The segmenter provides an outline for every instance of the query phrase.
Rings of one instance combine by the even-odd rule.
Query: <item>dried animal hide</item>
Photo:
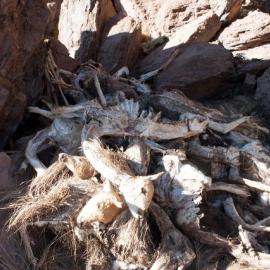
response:
[[[126,159],[120,154],[104,148],[99,141],[95,140],[89,141],[82,141],[82,147],[85,155],[90,162],[94,169],[111,182],[113,185],[118,186],[119,190],[122,194],[133,216],[137,218],[143,214],[149,207],[154,193],[154,186],[152,182],[153,180],[157,180],[163,173],[159,173],[155,175],[143,176],[135,176],[134,172],[129,167]]]
[[[125,152],[125,154],[127,157],[129,166],[130,166],[137,175],[146,175],[148,170],[148,168],[150,161],[150,150],[144,143],[141,139],[134,137],[136,138],[130,138],[130,143],[128,147]]]
[[[120,196],[116,192],[112,190],[103,190],[99,193],[94,195],[85,205],[81,210],[77,218],[77,224],[81,226],[82,225],[88,225],[93,222],[98,221],[107,224],[112,222],[118,214],[122,211],[124,207],[124,203]]]
[[[211,185],[211,178],[206,176],[192,164],[186,163],[181,162],[179,155],[165,155],[162,159],[163,165],[165,169],[166,173],[162,176],[160,180],[155,183],[155,198],[163,205],[171,208],[175,210],[177,214],[176,217],[176,221],[179,225],[192,223],[193,224],[199,224],[199,206],[201,202],[202,198],[202,193],[204,188]]]
[[[127,101],[120,104],[120,108],[115,107],[104,109],[93,107],[86,108],[86,120],[93,119],[97,121],[90,122],[89,127],[93,133],[89,132],[90,138],[100,137],[105,135],[118,136],[128,136],[145,137],[150,139],[159,141],[162,140],[167,140],[179,138],[188,138],[202,133],[205,129],[208,123],[206,120],[195,116],[189,119],[186,119],[182,121],[167,121],[167,123],[162,122],[158,122],[156,118],[150,112],[149,116],[144,110],[139,116],[139,104],[132,101],[133,100]],[[91,128],[94,124],[96,128]],[[158,119],[161,116],[157,115]]]
[[[58,159],[59,161],[65,163],[66,166],[74,175],[75,176],[81,179],[89,179],[93,176],[95,172],[94,169],[90,163],[85,157],[79,156],[74,156],[63,153],[60,153]]]
[[[40,131],[29,141],[26,150],[26,157],[28,161],[33,167],[36,171],[38,175],[42,175],[47,167],[38,159],[37,155],[46,140],[50,140],[54,141],[61,150],[67,153],[75,152],[79,147],[81,143],[80,138],[81,132],[83,125],[81,121],[77,119],[68,119],[58,118],[53,121],[50,127]]]

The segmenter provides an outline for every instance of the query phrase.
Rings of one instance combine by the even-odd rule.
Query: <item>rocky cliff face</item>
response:
[[[47,35],[54,32],[57,20],[56,5],[61,3],[58,1],[44,1],[24,0],[20,1],[14,0],[4,0],[0,2],[0,79],[0,149],[4,146],[8,138],[15,130],[23,116],[27,103],[31,103],[39,97],[43,91],[44,85],[43,77],[44,71],[44,63],[46,52],[44,44],[44,40]]]

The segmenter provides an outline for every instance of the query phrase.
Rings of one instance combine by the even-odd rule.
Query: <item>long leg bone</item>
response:
[[[224,208],[227,215],[231,217],[234,221],[238,223],[244,228],[248,230],[255,231],[270,232],[270,227],[259,225],[251,225],[246,223],[239,215],[236,209],[232,198],[230,197],[228,197],[224,202]]]
[[[186,269],[191,263],[195,259],[195,254],[191,248],[191,244],[187,238],[178,230],[175,227],[167,215],[165,211],[160,208],[156,203],[152,203],[150,210],[156,221],[160,231],[162,239],[158,251],[158,256],[156,260],[151,267],[150,270],[165,270],[182,269]]]
[[[25,153],[27,159],[29,163],[30,163],[37,173],[38,176],[42,175],[45,171],[46,170],[46,166],[37,158],[38,149],[44,142],[49,136],[48,137],[49,131],[49,127],[38,132],[28,143]]]

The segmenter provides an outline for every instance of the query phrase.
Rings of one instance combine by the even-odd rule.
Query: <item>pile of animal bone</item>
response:
[[[159,70],[144,75],[138,80],[130,77],[125,67],[113,75],[109,75],[98,63],[90,62],[80,66],[76,74],[58,69],[50,52],[45,69],[50,91],[51,102],[45,99],[43,107],[30,107],[29,111],[49,119],[51,124],[39,132],[29,141],[26,151],[27,160],[37,173],[21,196],[11,204],[13,211],[9,221],[9,228],[19,233],[25,248],[29,262],[36,269],[66,269],[59,264],[64,254],[73,261],[69,269],[83,269],[82,265],[88,269],[221,269],[221,263],[229,269],[236,263],[250,269],[270,269],[270,211],[269,207],[270,195],[270,150],[263,144],[268,132],[254,117],[225,113],[210,106],[189,99],[178,91],[167,91],[153,94],[147,83]],[[53,141],[57,149],[49,167],[45,166],[39,153],[50,145],[47,141]]]

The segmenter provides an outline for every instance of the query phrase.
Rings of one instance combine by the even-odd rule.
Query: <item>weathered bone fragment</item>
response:
[[[270,184],[270,154],[269,150],[262,146],[259,142],[255,141],[252,142],[247,144],[241,148],[242,155],[243,157],[243,163],[242,168],[246,176],[246,178],[254,180],[259,180],[263,182],[263,183]]]
[[[135,137],[130,139],[130,143],[128,147],[125,152],[125,154],[127,157],[129,166],[130,166],[137,175],[146,175],[147,173],[150,160],[150,151],[149,149],[144,143],[141,139]]]
[[[223,191],[240,196],[246,198],[250,197],[251,195],[247,188],[239,186],[239,185],[230,184],[222,182],[218,182],[216,183],[212,183],[211,186],[207,187],[206,190],[207,192],[212,191]]]
[[[157,204],[153,203],[151,204],[150,211],[155,218],[155,220],[161,233],[161,239],[162,239],[157,252],[158,255],[150,270],[156,270],[179,269],[184,269],[190,265],[195,258],[195,255],[191,247],[191,244],[187,238],[177,229],[175,227],[168,216],[164,210],[160,208]]]
[[[38,108],[39,107],[33,107],[29,106],[28,109],[29,112],[36,113],[53,120],[57,118],[82,118],[86,107],[91,106],[93,106],[101,108],[100,104],[94,99],[94,100],[89,101],[81,103],[75,105],[65,106],[51,106],[50,104],[50,111]],[[48,103],[45,104],[49,105]]]
[[[37,173],[38,176],[42,175],[45,171],[46,170],[46,166],[38,159],[37,155],[39,147],[43,144],[48,137],[49,129],[47,128],[38,132],[28,143],[25,153],[25,155],[29,163],[30,163]]]
[[[209,122],[208,127],[213,130],[219,132],[223,134],[226,134],[233,130],[242,124],[248,121],[249,121],[250,118],[248,117],[243,117],[229,123],[219,123],[212,120],[209,120]]]
[[[55,142],[59,147],[60,149],[66,153],[71,153],[77,151],[79,147],[81,142],[80,138],[81,132],[83,125],[81,120],[79,119],[72,119],[56,118],[52,123],[48,133],[49,138]]]
[[[29,236],[27,230],[27,228],[28,227],[24,226],[20,229],[20,234],[25,250],[26,250],[27,258],[33,267],[36,267],[37,265],[38,260],[37,259],[34,255],[31,245],[31,239],[30,241]]]
[[[147,267],[143,266],[144,265],[133,264],[129,264],[122,261],[117,260],[113,262],[113,266],[112,266],[113,268],[111,269],[116,270],[147,270]]]
[[[94,82],[99,98],[102,105],[102,106],[106,106],[107,105],[106,102],[105,98],[100,85],[97,74],[95,72],[94,77]]]
[[[231,217],[234,221],[238,223],[244,228],[248,230],[255,231],[270,232],[270,227],[258,225],[254,224],[256,225],[247,224],[239,215],[236,209],[232,198],[230,197],[228,197],[224,202],[224,208],[227,215]]]
[[[249,188],[265,192],[270,193],[270,185],[264,183],[258,182],[260,181],[255,181],[244,178],[240,179],[242,180],[244,184],[248,186]]]
[[[231,146],[227,148],[223,147],[212,147],[202,146],[198,140],[192,140],[188,145],[188,155],[198,158],[207,162],[208,161],[211,165],[211,174],[213,178],[223,178],[227,173],[226,168],[230,168],[230,174],[234,174],[232,175],[236,178],[240,177],[239,176],[240,157],[240,152],[236,147]]]
[[[193,165],[188,163],[182,163],[181,156],[170,154],[172,155],[165,155],[162,160],[166,173],[162,176],[160,180],[155,183],[155,197],[157,201],[163,205],[171,208],[176,210],[176,224],[190,223],[194,223],[194,224],[199,222],[199,205],[202,199],[202,192],[206,187],[211,185],[211,179],[205,175]]]

